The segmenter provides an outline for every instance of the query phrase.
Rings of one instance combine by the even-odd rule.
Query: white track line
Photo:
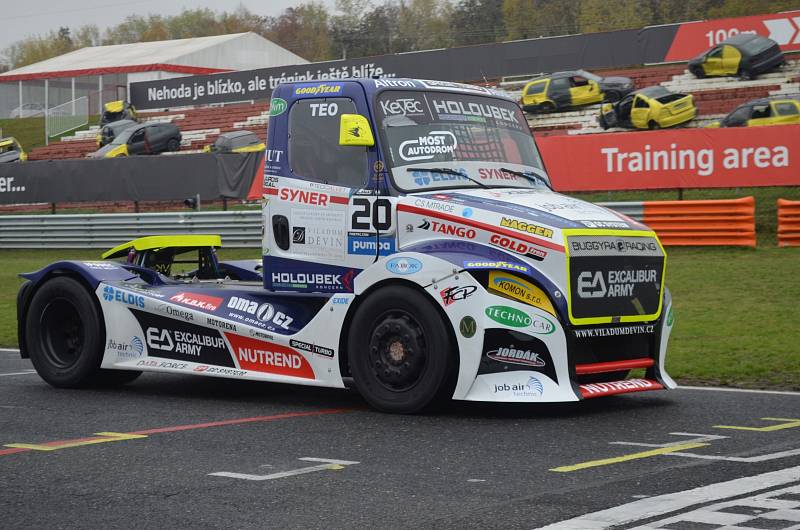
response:
[[[800,396],[800,392],[786,391],[761,390],[753,389],[730,388],[726,387],[710,387],[688,386],[679,385],[678,389],[711,391],[728,392],[748,393],[784,395]]]
[[[36,374],[35,370],[30,370],[28,371],[19,372],[7,373],[0,373],[0,377],[10,376],[27,375]]]
[[[19,354],[21,350],[17,349],[1,348],[0,349],[0,353],[15,354]]]
[[[540,530],[596,530],[608,528],[612,526],[626,524],[685,509],[692,506],[751,493],[781,485],[796,482],[800,479],[800,466],[754,476],[741,478],[674,493],[651,497],[542,527]]]

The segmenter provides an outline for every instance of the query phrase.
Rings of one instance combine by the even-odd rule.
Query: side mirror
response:
[[[364,116],[357,114],[342,114],[340,120],[339,146],[361,146],[370,147],[375,145],[375,141],[368,121]]]

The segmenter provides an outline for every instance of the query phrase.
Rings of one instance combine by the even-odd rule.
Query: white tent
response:
[[[273,67],[308,63],[303,58],[254,33],[241,33],[228,35],[83,48],[63,55],[0,74],[0,116],[8,116],[12,109],[33,103],[49,108],[86,95],[95,100],[90,106],[94,110],[104,102],[120,98],[131,82],[171,78],[181,76]],[[96,93],[94,98],[89,93]]]

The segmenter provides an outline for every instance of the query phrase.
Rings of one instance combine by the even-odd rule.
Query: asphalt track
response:
[[[691,389],[620,396],[566,405],[526,406],[450,403],[423,415],[401,416],[372,412],[354,392],[148,373],[126,388],[102,390],[55,390],[33,373],[29,362],[0,350],[0,528],[540,528],[671,528],[800,528],[800,394],[733,392]]]

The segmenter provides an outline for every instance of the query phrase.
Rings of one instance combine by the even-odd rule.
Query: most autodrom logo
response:
[[[406,161],[415,161],[432,160],[438,155],[453,155],[458,145],[457,139],[453,133],[449,131],[431,131],[427,135],[411,140],[407,140],[401,143],[399,147],[399,153],[401,158]]]
[[[242,297],[232,296],[227,303],[227,307],[232,310],[228,312],[230,317],[242,320],[246,323],[254,324],[261,327],[268,327],[272,329],[281,328],[284,330],[290,330],[289,326],[293,322],[293,318],[278,310],[270,303],[261,303]]]
[[[103,299],[109,302],[117,302],[140,308],[144,308],[144,296],[139,295],[118,289],[106,284],[103,289]]]

